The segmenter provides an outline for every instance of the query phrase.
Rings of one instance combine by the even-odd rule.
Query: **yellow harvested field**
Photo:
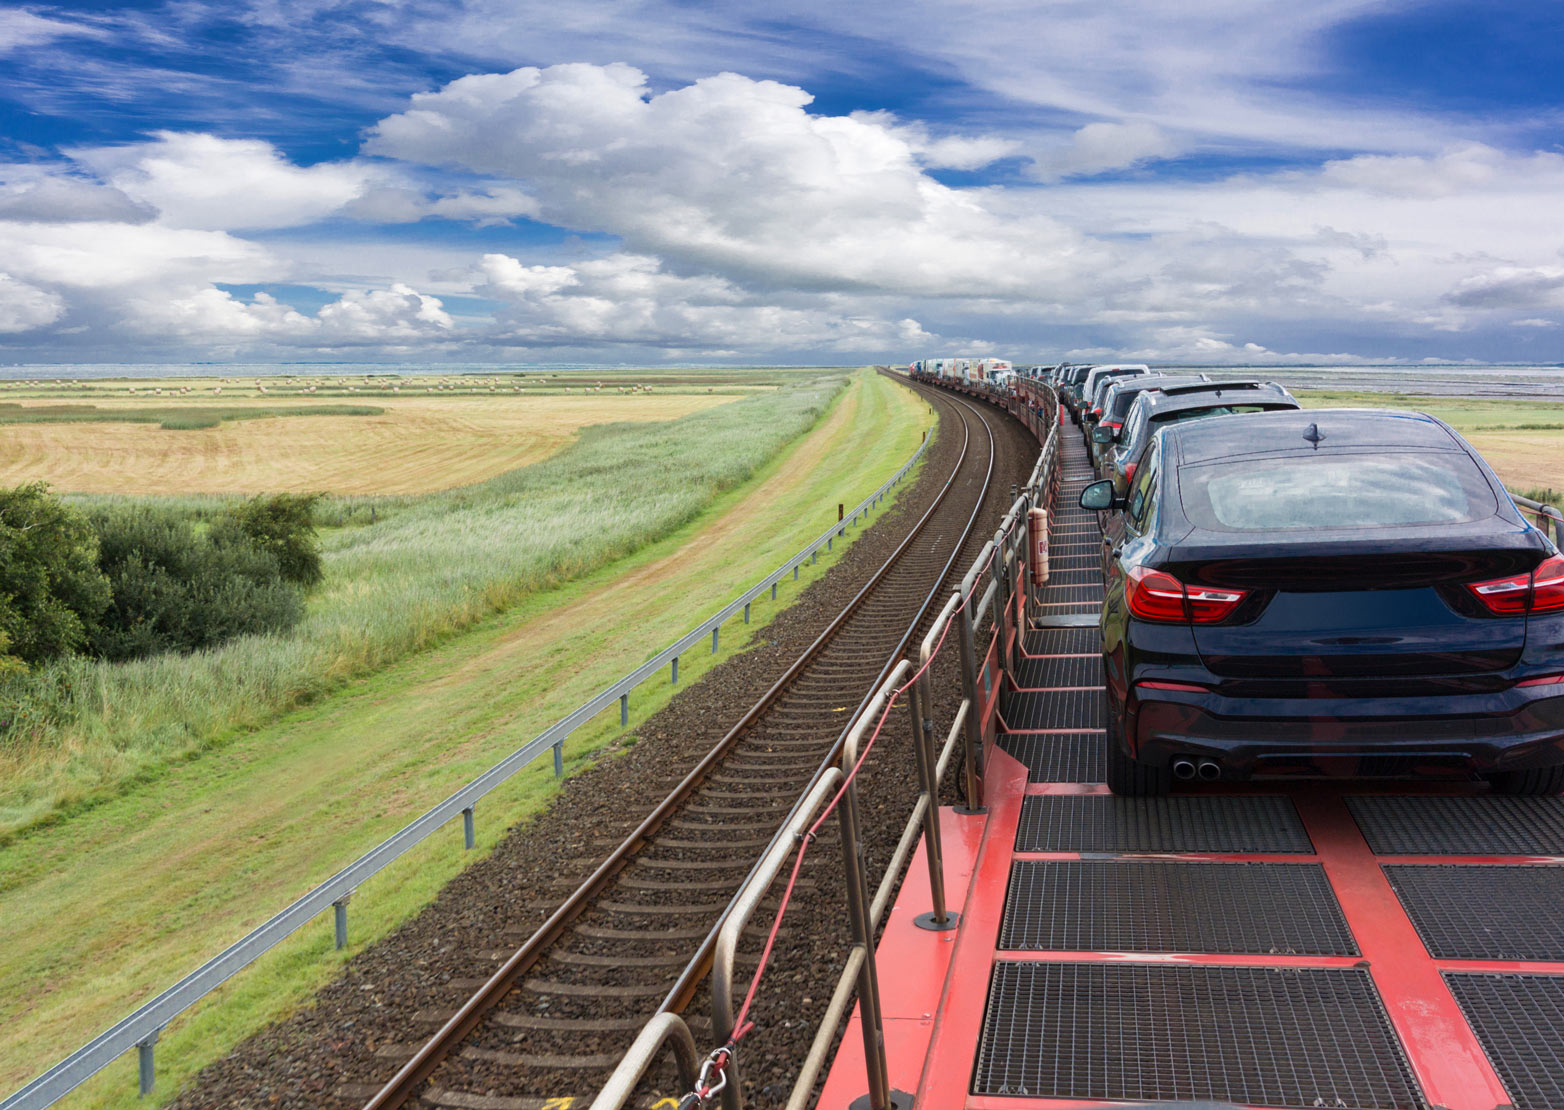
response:
[[[1545,488],[1564,491],[1564,430],[1523,430],[1468,431],[1463,433],[1488,462],[1500,479],[1514,490]]]
[[[451,398],[375,396],[364,400],[387,411],[377,416],[286,416],[229,421],[208,429],[170,430],[148,423],[25,423],[0,425],[0,486],[42,479],[61,492],[120,494],[254,493],[322,491],[339,494],[420,494],[474,483],[540,460],[564,448],[585,426],[623,421],[665,421],[737,399],[731,394],[592,394],[588,393]],[[100,409],[138,402],[93,398]],[[278,400],[256,399],[256,407],[273,407]],[[305,406],[310,402],[290,396],[288,406]],[[224,407],[240,407],[246,402],[224,400]]]

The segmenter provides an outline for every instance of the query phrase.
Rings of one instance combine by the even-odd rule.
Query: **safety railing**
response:
[[[858,714],[844,737],[840,765],[818,779],[740,891],[721,923],[711,973],[713,1035],[716,1045],[678,1105],[698,1109],[719,1099],[724,1110],[744,1108],[738,1047],[754,1027],[749,1016],[809,848],[833,812],[838,822],[851,944],[841,972],[785,1105],[791,1110],[806,1108],[855,997],[858,1002],[869,1110],[891,1110],[891,1099],[873,943],[910,857],[921,839],[929,871],[931,908],[915,920],[926,929],[957,928],[958,916],[946,905],[939,820],[940,786],[960,744],[966,812],[981,812],[984,754],[997,729],[1001,673],[1014,663],[1042,575],[1034,575],[1035,551],[1029,528],[1033,508],[1049,506],[1057,486],[1059,447],[1056,397],[1044,386],[1024,396],[999,398],[1033,428],[1043,446],[1036,465],[996,532],[943,606],[919,647],[917,663],[901,660]],[[860,823],[857,777],[905,694],[909,712],[912,756],[919,793],[876,890],[870,895]],[[663,1011],[641,1033],[590,1110],[620,1110],[666,1045],[679,1051],[688,1030],[681,1019]],[[739,942],[792,856],[792,867],[743,1001],[735,1007],[735,972]],[[955,633],[963,693],[938,746],[931,669]],[[690,1068],[680,1060],[681,1084]]]
[[[669,666],[672,684],[679,682],[678,659],[710,637],[712,654],[718,652],[720,627],[742,612],[744,624],[750,623],[752,603],[768,590],[775,601],[778,584],[790,574],[795,581],[803,564],[817,562],[820,551],[832,551],[834,542],[871,513],[904,480],[924,454],[930,439],[926,431],[918,448],[890,478],[832,526],[764,578],[673,643],[585,702],[547,729],[160,994],[0,1102],[0,1110],[37,1110],[52,1104],[131,1049],[138,1051],[138,1081],[141,1095],[150,1094],[154,1084],[154,1049],[161,1033],[174,1018],[326,910],[333,910],[336,948],[347,944],[347,905],[357,888],[460,814],[466,849],[475,847],[475,807],[482,798],[546,752],[552,751],[556,777],[563,774],[563,747],[570,734],[618,702],[621,727],[629,724],[629,698],[634,689]]]
[[[1551,530],[1550,538],[1556,547],[1564,546],[1564,514],[1555,506],[1517,495],[1511,495],[1518,508],[1536,518],[1538,528],[1546,537]]]

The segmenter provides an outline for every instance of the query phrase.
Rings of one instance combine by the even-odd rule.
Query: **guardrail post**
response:
[[[857,990],[868,1087],[868,1110],[892,1110],[874,947],[874,934],[869,915],[870,899],[867,888],[863,850],[860,840],[855,784],[850,783],[838,808],[851,927],[855,945],[863,946],[864,958],[859,969]]]
[[[554,774],[556,778],[563,778],[563,750],[564,740],[563,738],[552,746],[554,770]]]
[[[713,654],[717,653],[718,649],[720,626],[712,628],[712,636],[711,651]]]
[[[475,806],[468,806],[462,810],[464,838],[464,846],[467,851],[475,848]]]
[[[155,1072],[154,1049],[162,1031],[160,1027],[137,1044],[138,1064],[138,1097],[145,1097],[153,1092],[155,1083]]]
[[[671,684],[677,684],[679,680],[678,676],[679,666],[679,656],[674,656],[671,662]]]
[[[981,708],[983,703],[977,696],[975,635],[969,605],[961,605],[958,614],[960,621],[959,655],[964,696],[972,707],[964,722],[965,745],[964,758],[964,770],[966,785],[966,805],[957,808],[957,812],[965,814],[980,814],[986,812],[979,761],[982,738]]]
[[[744,624],[750,624],[751,608],[751,603],[747,602],[744,607]]]
[[[777,583],[773,582],[771,586],[771,600],[774,601],[777,599]]]
[[[336,950],[342,950],[348,944],[347,921],[347,906],[353,892],[351,890],[333,902],[335,946]]]
[[[625,727],[628,725],[629,713],[629,693],[621,694],[620,700],[620,713],[621,727]]]
[[[957,927],[957,915],[948,912],[943,879],[942,845],[939,824],[939,784],[936,778],[937,760],[934,753],[932,707],[926,669],[914,683],[909,703],[913,733],[913,744],[919,778],[928,802],[924,816],[925,845],[930,877],[932,911],[916,917],[914,923],[921,928],[936,931],[944,931]]]

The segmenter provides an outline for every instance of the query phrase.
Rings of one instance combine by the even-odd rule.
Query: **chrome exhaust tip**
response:
[[[1172,762],[1172,772],[1175,777],[1181,780],[1191,780],[1196,776],[1197,770],[1196,765],[1190,759],[1179,757]]]
[[[1205,781],[1214,781],[1220,778],[1222,773],[1220,766],[1215,761],[1203,760],[1198,765],[1198,776]]]

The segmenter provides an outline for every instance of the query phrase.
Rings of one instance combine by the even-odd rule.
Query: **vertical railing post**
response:
[[[621,695],[620,700],[620,713],[621,727],[625,727],[628,725],[629,713],[629,695],[626,693]]]
[[[554,774],[557,779],[563,777],[563,755],[564,737],[552,746],[554,771]]]
[[[745,624],[749,624],[751,619],[751,603],[746,602],[743,613],[743,619]]]
[[[468,806],[462,810],[464,839],[464,846],[467,851],[475,848],[475,806]]]
[[[838,809],[850,921],[854,944],[862,946],[864,955],[858,974],[857,990],[868,1087],[868,1110],[891,1110],[889,1080],[874,948],[874,934],[869,915],[870,899],[867,885],[863,847],[860,841],[855,784],[849,783]]]
[[[934,754],[932,739],[933,730],[932,707],[925,668],[914,682],[909,703],[913,735],[912,739],[918,775],[927,803],[924,815],[924,833],[931,892],[932,910],[915,918],[914,923],[921,928],[936,931],[952,930],[957,924],[956,915],[948,912],[944,885],[941,834],[939,826],[939,784],[937,780],[937,760]]]
[[[959,653],[963,691],[972,709],[964,721],[965,746],[964,757],[964,770],[966,785],[966,805],[958,808],[957,812],[968,814],[985,813],[980,760],[983,701],[979,699],[977,691],[977,666],[974,631],[970,604],[962,604],[957,613],[960,622]]]
[[[718,652],[720,625],[712,628],[711,653],[715,654]]]
[[[154,1031],[137,1044],[138,1066],[138,1097],[146,1097],[153,1092],[155,1084],[155,1066],[154,1051],[161,1032],[161,1028]]]
[[[679,657],[675,656],[672,660],[671,665],[671,684],[677,684],[679,680]]]
[[[353,892],[349,891],[333,902],[335,947],[338,951],[346,947],[348,941],[347,924],[347,906]]]

